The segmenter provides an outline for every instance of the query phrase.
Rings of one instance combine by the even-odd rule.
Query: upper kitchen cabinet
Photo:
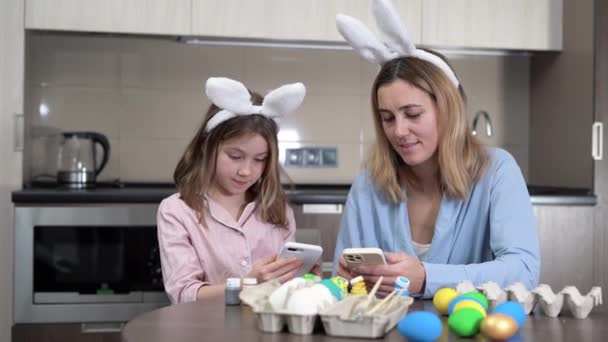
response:
[[[371,11],[371,0],[259,0],[255,1],[247,0],[193,0],[192,34],[197,36],[287,40],[302,41],[343,42],[344,40],[337,31],[335,21],[336,14],[341,13],[349,15],[359,19],[375,32],[375,25]],[[396,0],[395,3],[415,42],[420,42],[420,36],[422,0]]]
[[[93,32],[104,32],[150,34],[173,35],[186,35],[190,33],[191,25],[191,0],[107,0],[103,1],[93,0],[26,0],[26,20],[25,24],[27,29],[55,30]]]
[[[423,0],[422,5],[422,44],[429,46],[438,47],[527,50],[562,50],[562,0]]]

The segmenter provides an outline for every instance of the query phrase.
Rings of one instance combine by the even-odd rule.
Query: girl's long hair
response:
[[[488,163],[487,150],[469,131],[465,107],[465,97],[462,88],[455,88],[443,72],[432,63],[413,57],[396,58],[383,65],[374,82],[371,95],[373,115],[376,137],[376,142],[371,151],[367,165],[376,186],[384,192],[388,199],[396,203],[405,200],[405,191],[407,187],[416,187],[420,182],[410,168],[401,158],[391,145],[384,132],[378,107],[378,89],[397,80],[405,81],[427,93],[436,104],[438,110],[437,127],[439,135],[438,146],[436,154],[439,168],[438,181],[443,192],[454,198],[465,198],[473,185],[482,175]],[[445,59],[440,54],[430,51]]]
[[[222,142],[249,134],[258,134],[264,138],[268,147],[268,153],[264,170],[258,182],[247,190],[247,199],[256,202],[259,217],[262,221],[286,228],[288,224],[286,212],[287,200],[281,184],[281,169],[278,158],[278,127],[275,121],[265,116],[256,114],[237,116],[219,124],[209,132],[205,132],[205,127],[210,118],[217,114],[220,110],[216,105],[211,105],[201,125],[180,159],[175,169],[173,178],[181,198],[187,205],[195,211],[200,223],[205,226],[204,194],[209,191],[213,183],[215,174],[217,155]],[[258,94],[251,92],[253,104],[258,105],[262,103],[263,97]]]

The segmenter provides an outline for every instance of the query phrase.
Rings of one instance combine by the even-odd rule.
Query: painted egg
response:
[[[447,315],[450,302],[458,296],[458,292],[451,288],[440,288],[435,294],[433,298],[433,303],[438,312],[439,312],[443,315]]]
[[[438,339],[442,333],[442,324],[440,318],[434,313],[423,311],[416,311],[410,313],[400,320],[397,327],[400,334],[409,340],[414,341],[433,341]]]
[[[485,318],[481,324],[481,332],[487,337],[494,340],[506,340],[513,336],[517,333],[518,329],[517,322],[511,317],[505,314],[491,314]]]
[[[460,309],[469,308],[475,309],[479,311],[483,314],[483,317],[486,317],[487,315],[486,311],[482,305],[477,301],[470,299],[466,299],[461,301],[460,301],[453,307],[453,311],[452,314]]]
[[[453,313],[455,305],[457,304],[461,301],[468,300],[477,301],[481,306],[482,304],[480,303],[475,299],[474,298],[458,296],[459,297],[457,297],[451,301],[448,307],[448,314],[450,315]]]
[[[479,302],[481,303],[485,310],[488,310],[489,306],[489,304],[487,299],[482,293],[475,291],[471,291],[473,292],[468,292],[461,295],[461,297],[471,298],[475,299]]]
[[[513,318],[516,322],[519,328],[521,328],[525,322],[527,316],[524,309],[522,305],[517,302],[513,301],[507,301],[497,305],[492,312],[492,314],[496,313],[500,313],[505,314]]]
[[[484,316],[479,310],[471,308],[464,308],[459,310],[452,313],[448,319],[448,325],[451,331],[457,335],[461,337],[470,337],[475,335],[479,333],[480,329],[480,325],[484,318]]]

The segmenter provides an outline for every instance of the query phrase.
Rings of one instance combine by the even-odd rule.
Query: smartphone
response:
[[[304,261],[304,263],[297,272],[294,277],[300,277],[309,272],[321,257],[323,250],[321,246],[316,245],[293,242],[287,242],[283,247],[279,254],[279,258],[284,257],[292,256]]]
[[[380,248],[370,247],[372,248],[348,248],[344,249],[342,254],[349,269],[360,265],[367,265],[386,264],[384,253]]]

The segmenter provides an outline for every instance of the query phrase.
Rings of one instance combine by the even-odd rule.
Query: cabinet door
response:
[[[433,46],[463,48],[482,48],[536,50],[560,50],[562,45],[562,0],[424,0],[422,15],[422,42],[426,45]]]
[[[344,41],[337,31],[335,23],[336,14],[343,13],[360,19],[375,31],[375,25],[371,11],[371,0],[254,0],[225,0],[221,1],[211,0],[193,0],[192,34],[202,36],[271,39],[340,42]],[[420,28],[421,0],[398,0],[394,1],[412,36],[416,43],[420,41]]]
[[[191,23],[191,0],[107,0],[103,1],[93,0],[27,0],[26,13],[26,28],[31,29],[60,30],[94,32],[109,32],[155,34],[189,34]]]
[[[22,121],[23,105],[24,46],[24,0],[1,0],[0,5],[0,138],[0,160],[3,164],[0,168],[0,275],[0,325],[0,341],[10,341],[10,326],[12,322],[13,282],[13,206],[11,202],[11,191],[18,189],[21,185],[22,155],[20,147],[23,139]]]
[[[594,263],[595,257],[594,228],[596,207],[588,206],[535,206],[541,246],[541,258],[542,262],[540,282],[550,285],[555,292],[566,286],[572,285],[577,287],[582,292],[588,291],[594,280]]]

